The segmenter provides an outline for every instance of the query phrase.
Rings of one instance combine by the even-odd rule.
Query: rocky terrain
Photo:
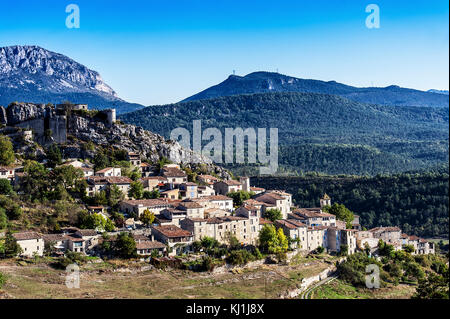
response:
[[[49,51],[37,46],[11,46],[9,47],[0,47],[0,105],[6,106],[15,101],[23,101],[60,103],[64,101],[69,101],[77,103],[89,103],[94,108],[116,108],[119,113],[131,111],[144,106],[138,104],[128,103],[119,98],[116,93],[102,78],[98,72],[91,70],[85,66],[61,54]]]
[[[139,153],[142,159],[146,159],[152,162],[156,162],[164,156],[173,162],[194,168],[200,165],[207,167],[208,171],[213,172],[225,178],[229,178],[229,173],[224,169],[213,164],[209,158],[200,155],[182,147],[178,142],[168,140],[161,136],[134,125],[108,121],[108,111],[96,111],[64,110],[58,109],[51,105],[28,103],[12,103],[8,108],[0,107],[0,125],[4,126],[0,129],[0,133],[12,136],[16,150],[28,156],[33,152],[32,156],[37,158],[45,156],[45,148],[54,142],[58,142],[65,158],[93,158],[99,147],[112,147],[122,150]],[[31,130],[33,134],[33,141],[27,141],[22,138],[17,138],[22,131]],[[47,132],[48,127],[55,127],[49,137]],[[88,142],[91,147],[87,146]]]

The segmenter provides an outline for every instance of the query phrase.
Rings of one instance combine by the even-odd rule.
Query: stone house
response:
[[[224,210],[230,212],[233,210],[233,199],[229,197],[222,195],[214,195],[210,196],[207,196],[193,200],[206,208],[215,208]]]
[[[96,176],[109,177],[117,177],[121,176],[121,168],[107,167],[95,173]]]
[[[15,239],[22,250],[21,256],[30,258],[35,256],[35,255],[39,256],[43,256],[44,248],[44,240],[43,236],[35,232],[20,232],[12,234]]]
[[[293,240],[291,246],[291,247],[295,249],[297,248],[305,250],[307,246],[307,225],[295,220],[291,219],[292,220],[279,220],[275,221],[276,228],[281,228],[286,236],[291,238]]]
[[[167,182],[167,178],[160,176],[148,176],[140,179],[141,183],[143,184],[144,190],[149,191],[153,191],[154,189],[158,189],[164,186]]]
[[[162,255],[166,249],[166,245],[158,241],[142,240],[138,239],[140,240],[136,240],[136,251],[139,256],[148,256],[152,255],[153,252],[156,251],[158,255]]]
[[[10,167],[0,166],[0,179],[7,179],[11,182],[13,182],[15,179],[15,170],[17,170],[13,167]]]
[[[290,208],[291,206],[289,202],[289,199],[285,197],[275,193],[265,193],[256,196],[254,198],[256,201],[264,203],[263,208],[263,213],[270,209],[277,209],[281,211],[282,219],[286,219],[289,212],[290,212]]]
[[[140,167],[140,166],[142,162],[139,154],[138,154],[134,152],[128,152],[127,156],[127,160],[129,161],[131,165],[136,167]]]
[[[190,232],[173,225],[162,225],[160,226],[151,226],[152,234],[156,240],[161,242],[170,247],[169,255],[177,255],[191,251],[191,247],[194,237],[194,235]]]
[[[161,199],[144,199],[142,200],[126,200],[121,202],[119,208],[121,212],[129,214],[134,214],[138,217],[147,209],[154,213],[155,215],[161,213],[162,210],[173,207],[170,203],[165,200]]]
[[[185,172],[180,169],[176,167],[167,167],[167,166],[163,168],[162,175],[163,177],[167,178],[168,183],[170,184],[172,188],[174,188],[180,184],[188,182],[187,181],[187,176]]]
[[[213,187],[205,185],[201,186],[198,186],[197,191],[198,193],[198,197],[206,197],[215,195],[215,191]]]
[[[225,180],[223,181],[219,181],[215,183],[214,184],[214,189],[217,195],[226,195],[231,192],[235,192],[243,190],[243,186],[242,183],[234,180]]]
[[[194,199],[198,197],[198,185],[192,182],[185,182],[187,183],[182,183],[178,185],[180,195],[182,199]]]
[[[211,175],[198,175],[196,180],[203,184],[213,185],[215,183],[219,181],[219,179]]]

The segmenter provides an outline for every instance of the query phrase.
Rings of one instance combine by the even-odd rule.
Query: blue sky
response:
[[[66,55],[100,73],[106,82],[125,100],[149,105],[176,102],[224,80],[234,69],[239,76],[261,70],[272,71],[303,78],[337,81],[356,86],[385,86],[393,84],[424,90],[433,89],[449,89],[449,12],[448,1],[358,0],[351,1],[253,0],[130,0],[126,1],[64,0],[16,0],[3,2],[0,9],[0,46],[34,44]],[[81,13],[79,29],[66,29],[66,6],[71,3],[78,4]],[[380,29],[368,29],[365,25],[367,4],[376,3],[380,9]]]

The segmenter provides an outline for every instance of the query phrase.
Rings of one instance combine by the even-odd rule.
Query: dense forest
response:
[[[371,105],[356,102],[334,95],[307,93],[263,93],[225,97],[159,106],[153,106],[134,112],[121,115],[120,119],[127,123],[138,125],[167,137],[174,128],[183,127],[192,132],[192,120],[202,120],[202,128],[217,127],[224,133],[224,128],[278,128],[280,149],[279,162],[283,168],[292,171],[315,171],[328,174],[360,174],[396,173],[416,169],[428,168],[448,161],[448,125],[449,117],[448,108],[433,108]]]
[[[316,174],[300,177],[251,177],[251,184],[270,189],[283,189],[293,194],[294,204],[300,207],[318,207],[320,198],[325,192],[330,195],[333,202],[342,203],[356,214],[360,215],[362,225],[367,228],[379,226],[400,226],[404,232],[424,237],[433,237],[440,236],[449,237],[449,176],[447,167],[427,172],[405,173],[393,175],[378,175],[374,177],[346,176],[323,176]]]

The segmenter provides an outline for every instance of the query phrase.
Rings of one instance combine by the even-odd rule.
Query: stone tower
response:
[[[116,109],[107,109],[109,110],[105,110],[107,117],[107,123],[110,125],[114,124],[116,121]]]
[[[331,206],[331,198],[325,193],[323,197],[323,198],[320,199],[320,207],[323,208],[325,206]]]
[[[241,177],[240,176],[240,181],[242,184],[242,190],[249,192],[250,190],[250,178],[245,176]]]

